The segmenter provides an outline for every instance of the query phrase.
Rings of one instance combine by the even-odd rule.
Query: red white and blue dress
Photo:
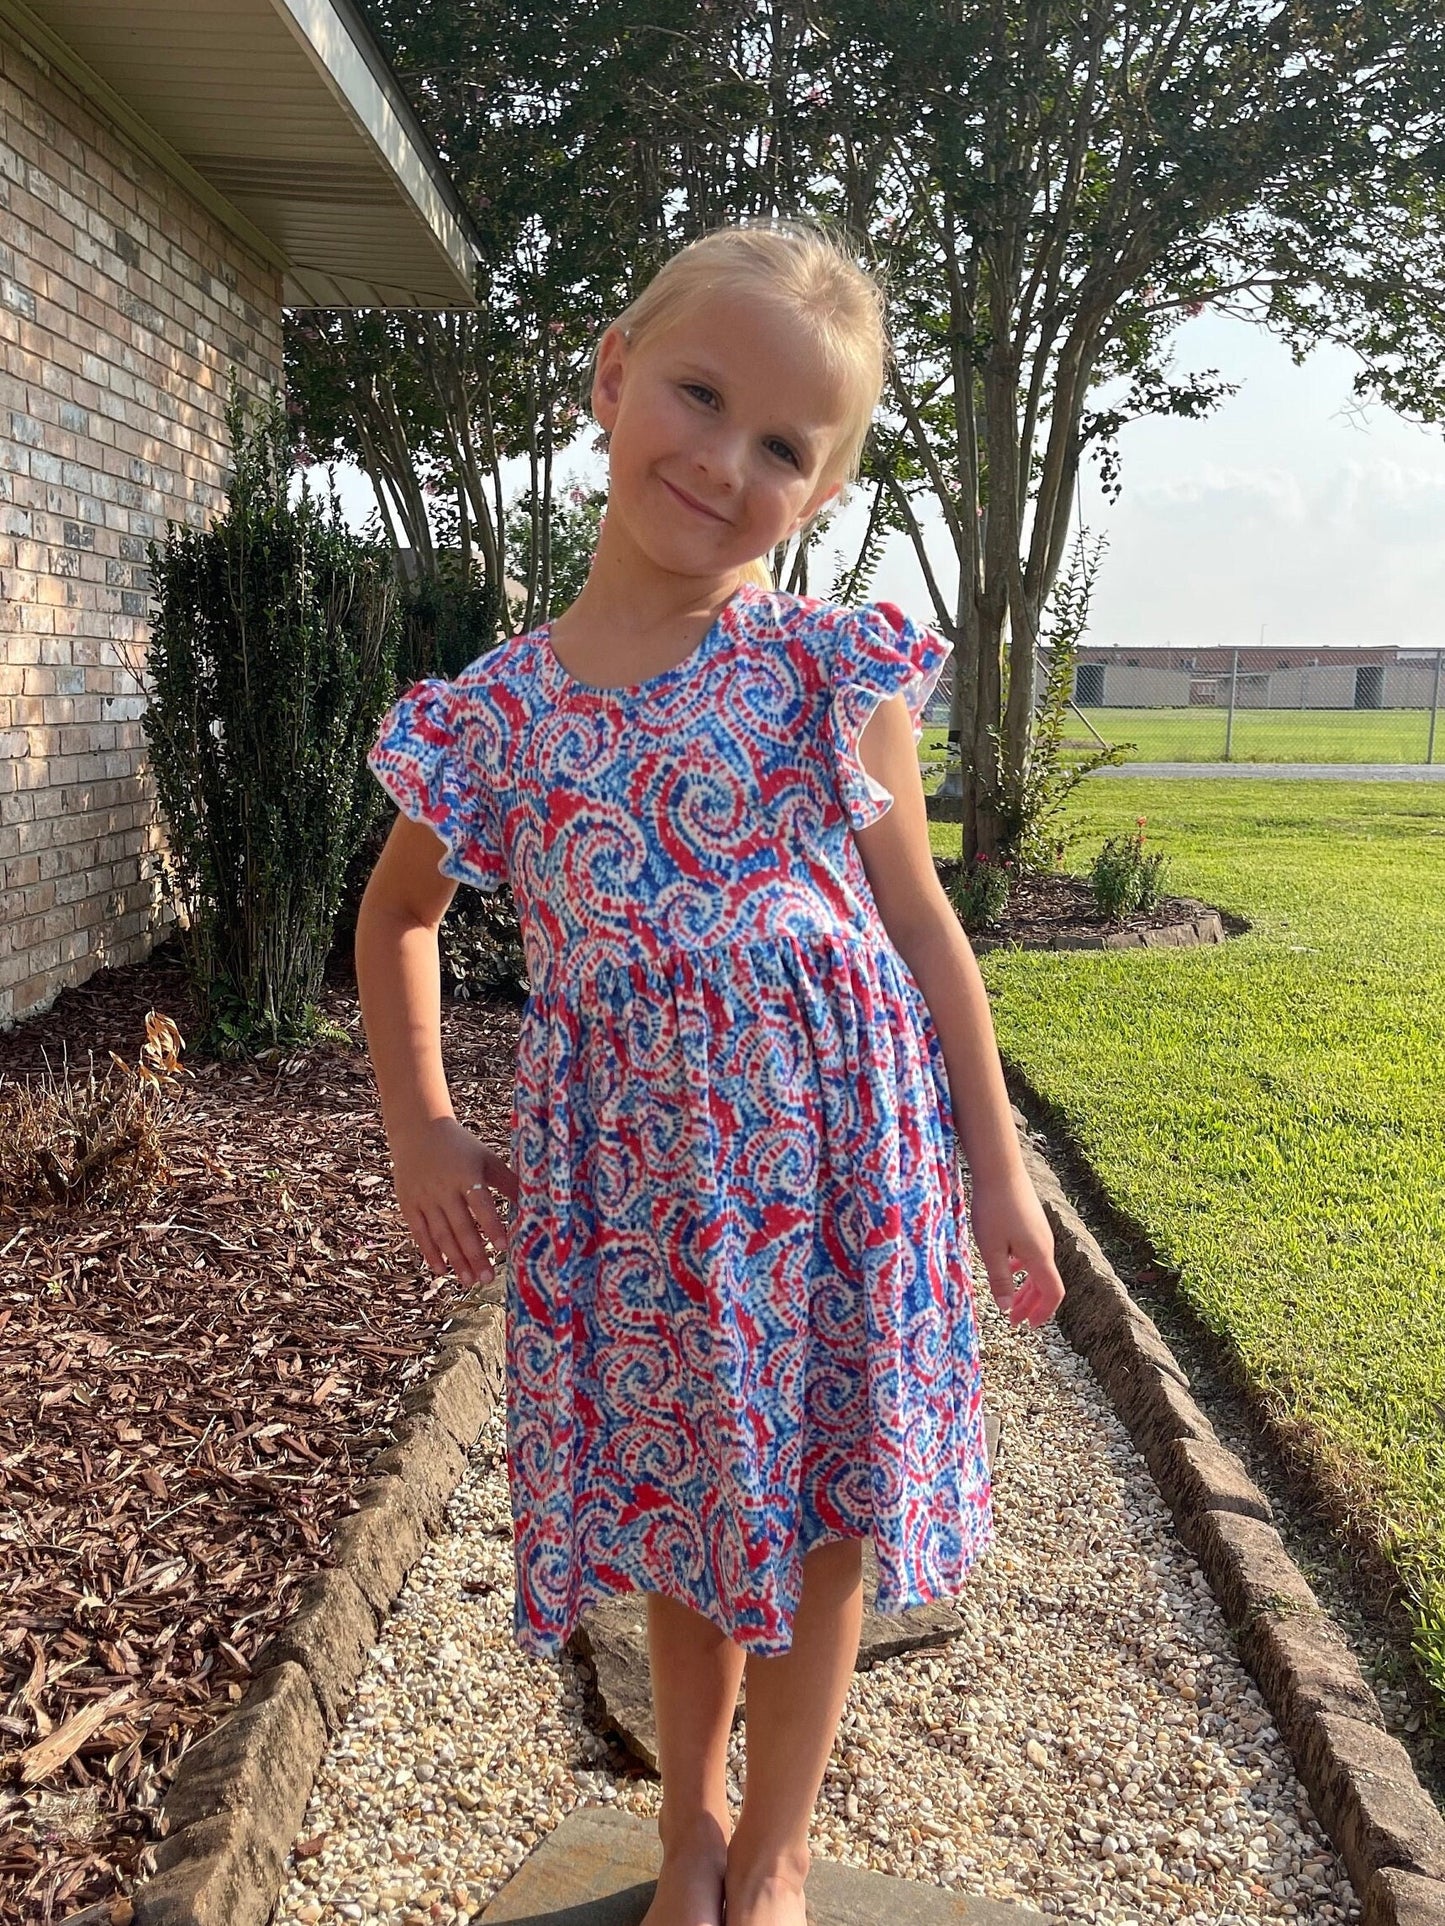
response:
[[[439,871],[487,891],[511,883],[531,982],[517,1052],[511,1152],[519,1186],[507,1263],[508,1471],[515,1526],[516,1638],[533,1655],[555,1654],[589,1606],[619,1591],[656,1591],[694,1607],[750,1653],[787,1651],[807,1549],[829,1539],[873,1537],[883,1613],[954,1594],[994,1537],[976,1316],[951,1098],[937,1032],[919,987],[887,936],[853,837],[893,801],[862,767],[856,744],[878,702],[901,691],[916,729],[951,645],[884,602],[854,609],[744,585],[685,662],[630,688],[598,688],[573,678],[551,650],[547,625],[492,649],[454,679],[416,682],[385,716],[368,764],[407,816],[429,825],[447,846]]]

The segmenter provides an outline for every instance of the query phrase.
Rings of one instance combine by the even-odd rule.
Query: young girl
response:
[[[955,1594],[993,1536],[959,1142],[971,1170],[973,1227],[995,1301],[1015,1325],[1042,1325],[1063,1299],[1048,1226],[1022,1166],[979,972],[931,860],[915,736],[950,645],[883,602],[854,610],[773,590],[760,558],[804,527],[852,476],[881,390],[887,347],[878,288],[821,232],[784,222],[714,231],[673,257],[600,340],[591,401],[609,442],[608,512],[588,580],[564,615],[487,653],[454,680],[419,681],[389,711],[368,761],[402,810],[370,880],[356,931],[357,976],[402,1213],[429,1266],[489,1279],[493,1248],[507,1246],[509,1482],[515,1522],[516,1637],[527,1652],[554,1655],[596,1601],[628,1589],[646,1592],[662,1786],[662,1873],[646,1925],[803,1926],[808,1826],[855,1661],[861,1616],[861,1540],[876,1546],[882,1612]],[[440,1057],[437,928],[459,881],[492,891],[506,880],[515,894],[531,988],[520,1026],[510,1167],[455,1119]],[[726,1796],[726,1740],[746,1663],[748,1777],[735,1828]]]

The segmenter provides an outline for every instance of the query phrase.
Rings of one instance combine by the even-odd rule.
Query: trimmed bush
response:
[[[186,965],[202,1023],[196,1049],[236,1057],[329,1035],[317,1009],[348,864],[389,804],[364,763],[381,716],[394,694],[399,628],[398,594],[387,552],[348,530],[333,489],[327,514],[305,486],[294,505],[289,501],[290,439],[283,398],[260,402],[251,425],[233,373],[226,419],[236,463],[225,511],[204,531],[168,523],[165,547],[149,544],[155,610],[149,656],[150,699],[142,720],[169,836],[168,870]]]

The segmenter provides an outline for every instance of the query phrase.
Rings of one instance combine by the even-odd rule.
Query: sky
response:
[[[1176,339],[1175,370],[1212,368],[1240,387],[1203,421],[1160,419],[1131,423],[1120,433],[1122,496],[1110,504],[1087,463],[1080,487],[1084,525],[1108,543],[1095,588],[1088,639],[1093,644],[1239,645],[1265,642],[1313,647],[1386,643],[1433,648],[1445,644],[1445,431],[1408,422],[1377,405],[1361,407],[1351,393],[1356,361],[1346,350],[1322,348],[1297,368],[1281,343],[1249,323],[1207,313],[1184,325]],[[927,621],[932,613],[921,571],[906,539],[896,536],[885,553],[871,591]],[[375,503],[370,484],[360,470],[337,469],[337,490],[348,519],[358,528]],[[560,465],[560,475],[605,479],[599,462],[579,445]],[[947,593],[957,580],[945,541],[929,547]],[[863,523],[862,498],[837,518],[840,538]],[[826,592],[832,571],[815,570],[814,592]],[[523,463],[506,490],[521,488]]]

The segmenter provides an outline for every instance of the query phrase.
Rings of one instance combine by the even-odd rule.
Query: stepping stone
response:
[[[639,1926],[652,1897],[661,1859],[655,1821],[605,1808],[579,1808],[568,1815],[528,1858],[481,1916],[481,1926]],[[961,1895],[953,1891],[843,1865],[816,1858],[807,1883],[809,1926],[1002,1926],[1052,1926],[1042,1914],[1020,1906]]]
[[[593,1668],[600,1725],[617,1734],[626,1749],[654,1772],[658,1770],[647,1645],[646,1595],[633,1591],[608,1600],[584,1616],[570,1642],[570,1648]],[[917,1607],[898,1615],[881,1615],[871,1608],[877,1589],[877,1558],[871,1542],[865,1541],[863,1553],[864,1614],[856,1670],[866,1670],[881,1661],[908,1652],[941,1647],[962,1631],[964,1622],[957,1603],[947,1600]],[[997,1467],[1000,1420],[985,1412],[985,1433],[991,1467]],[[740,1691],[734,1724],[744,1715],[745,1687]]]

